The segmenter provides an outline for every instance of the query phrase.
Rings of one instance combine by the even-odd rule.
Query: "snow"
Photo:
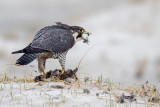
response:
[[[19,106],[18,107],[22,106],[26,107],[31,106],[35,107],[54,106],[58,107],[56,106],[64,107],[62,106],[75,107],[83,107],[81,106],[89,107],[87,106],[95,107],[116,106],[132,106],[130,107],[139,106],[144,107],[147,105],[159,105],[154,103],[145,102],[146,98],[140,98],[137,94],[136,98],[136,101],[132,101],[132,102],[126,99],[124,100],[125,102],[121,104],[117,102],[115,95],[117,96],[121,96],[124,92],[125,96],[129,96],[130,94],[129,92],[125,91],[127,88],[126,89],[120,88],[122,89],[118,89],[118,85],[115,85],[115,83],[111,86],[109,90],[108,91],[109,86],[105,85],[97,85],[95,81],[88,79],[90,80],[86,82],[86,86],[82,79],[80,79],[80,86],[78,85],[78,81],[74,81],[71,83],[65,84],[67,83],[61,82],[55,82],[51,81],[47,82],[36,82],[38,83],[30,82],[15,82],[11,81],[9,82],[5,81],[2,83],[0,83],[0,106],[6,107],[10,106],[15,107]],[[54,87],[60,87],[60,89]],[[88,91],[83,91],[86,90]]]
[[[86,17],[81,16],[79,20],[75,21],[73,25],[79,25],[84,27],[88,31],[93,34],[89,37],[90,44],[88,45],[81,42],[77,43],[68,53],[67,56],[66,69],[74,68],[77,66],[80,60],[88,49],[92,48],[84,58],[80,67],[79,73],[89,73],[94,78],[101,74],[106,78],[110,77],[112,79],[116,81],[130,81],[135,82],[136,78],[135,77],[136,70],[139,69],[139,64],[145,61],[147,62],[141,79],[139,80],[143,82],[147,80],[151,81],[155,81],[159,80],[160,72],[159,68],[160,52],[159,48],[160,42],[159,30],[160,26],[159,22],[160,14],[156,11],[160,8],[159,3],[150,1],[135,3],[131,2],[124,2],[114,6],[111,8],[106,8],[100,11],[92,12]],[[26,32],[24,31],[29,29],[26,27],[22,27],[20,31],[22,33],[16,33],[20,38],[16,40],[9,40],[3,39],[6,37],[1,37],[0,42],[0,47],[3,54],[2,59],[0,62],[3,67],[6,64],[13,64],[20,55],[11,55],[10,53],[13,51],[24,48],[31,41],[33,36],[27,36],[30,35],[34,35],[36,31],[31,33]],[[22,67],[6,66],[1,69],[2,73],[8,72],[12,78],[15,73],[19,78],[32,73],[36,75],[39,75],[32,71],[37,71],[37,62],[36,60],[28,66]],[[46,71],[52,69],[61,68],[57,60],[47,60]],[[34,68],[30,68],[30,65],[36,66]],[[3,44],[7,44],[5,49]],[[25,25],[28,26],[29,24]],[[27,40],[24,42],[22,41]]]

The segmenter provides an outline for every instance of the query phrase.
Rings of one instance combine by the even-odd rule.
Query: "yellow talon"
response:
[[[65,71],[66,70],[62,69],[61,75],[65,72]]]
[[[46,78],[46,74],[47,73],[43,72],[44,77]]]

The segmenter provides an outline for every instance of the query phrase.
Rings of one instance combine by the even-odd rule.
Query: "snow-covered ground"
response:
[[[160,44],[160,19],[160,14],[158,11],[160,7],[160,3],[152,1],[140,2],[129,2],[124,2],[119,4],[115,4],[111,7],[102,8],[103,6],[98,10],[94,12],[95,11],[86,10],[90,12],[89,16],[85,15],[84,17],[80,16],[79,20],[73,22],[69,22],[75,25],[80,25],[84,27],[88,31],[93,34],[89,37],[90,41],[89,45],[84,44],[80,42],[73,47],[69,52],[67,56],[67,68],[75,68],[82,57],[87,50],[91,47],[93,47],[83,60],[79,72],[82,73],[88,73],[97,79],[97,75],[101,74],[107,78],[109,77],[117,82],[122,80],[135,82],[136,78],[136,73],[140,71],[142,75],[140,81],[144,81],[148,80],[151,81],[155,81],[159,80],[160,72],[160,52],[159,48]],[[13,74],[23,78],[25,75],[32,74],[39,75],[32,71],[37,71],[37,62],[35,61],[29,65],[24,67],[16,67],[12,65],[3,66],[6,64],[13,64],[20,55],[10,55],[11,52],[22,48],[26,46],[31,41],[33,36],[26,36],[29,35],[34,35],[38,29],[31,33],[25,32],[24,27],[22,27],[19,32],[15,34],[9,34],[5,36],[1,36],[0,42],[1,60],[0,62],[3,67],[0,69],[4,72],[1,73],[8,72],[13,78]],[[48,60],[47,63],[46,72],[50,69],[60,68],[58,61],[54,60]],[[34,65],[34,69],[29,66]],[[7,46],[4,49],[4,44]],[[26,27],[27,31],[29,27]],[[45,23],[43,21],[42,25]],[[24,24],[28,26],[30,25]],[[16,24],[19,25],[19,23]]]
[[[153,106],[158,106],[160,101],[160,99],[157,95],[158,91],[153,91],[154,89],[158,89],[157,85],[155,88],[150,83],[138,86],[139,85],[133,85],[135,86],[130,85],[131,88],[123,86],[128,84],[124,83],[114,83],[109,80],[104,81],[100,79],[99,80],[92,80],[91,78],[85,77],[89,78],[85,80],[81,79],[78,81],[72,81],[72,83],[56,82],[46,80],[46,82],[36,82],[38,83],[30,82],[15,82],[11,81],[9,82],[5,81],[1,83],[0,84],[0,106],[5,107],[11,107],[9,106],[18,107],[16,106],[21,107],[21,106],[26,107],[30,106],[37,107],[42,107],[46,106],[51,107],[65,107],[63,106],[72,107],[106,107],[111,106],[109,107],[120,106],[127,106],[133,107],[137,106],[144,107],[152,105]],[[159,99],[154,102],[154,103],[149,101],[149,98],[154,98],[150,96],[154,96],[155,98],[159,98]]]

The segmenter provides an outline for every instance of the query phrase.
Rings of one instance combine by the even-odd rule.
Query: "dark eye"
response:
[[[83,33],[84,31],[85,30],[81,29],[78,31]]]

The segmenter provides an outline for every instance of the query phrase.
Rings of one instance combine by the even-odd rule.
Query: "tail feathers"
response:
[[[16,64],[19,65],[26,65],[30,63],[38,57],[41,53],[35,53],[33,54],[24,54],[17,60]]]
[[[12,52],[12,54],[23,53],[24,53],[23,50],[17,50],[19,51]]]
[[[34,48],[30,47],[28,47],[24,48],[24,49],[13,52],[12,53],[12,54],[23,53],[27,54],[40,53],[47,51],[43,49]]]

